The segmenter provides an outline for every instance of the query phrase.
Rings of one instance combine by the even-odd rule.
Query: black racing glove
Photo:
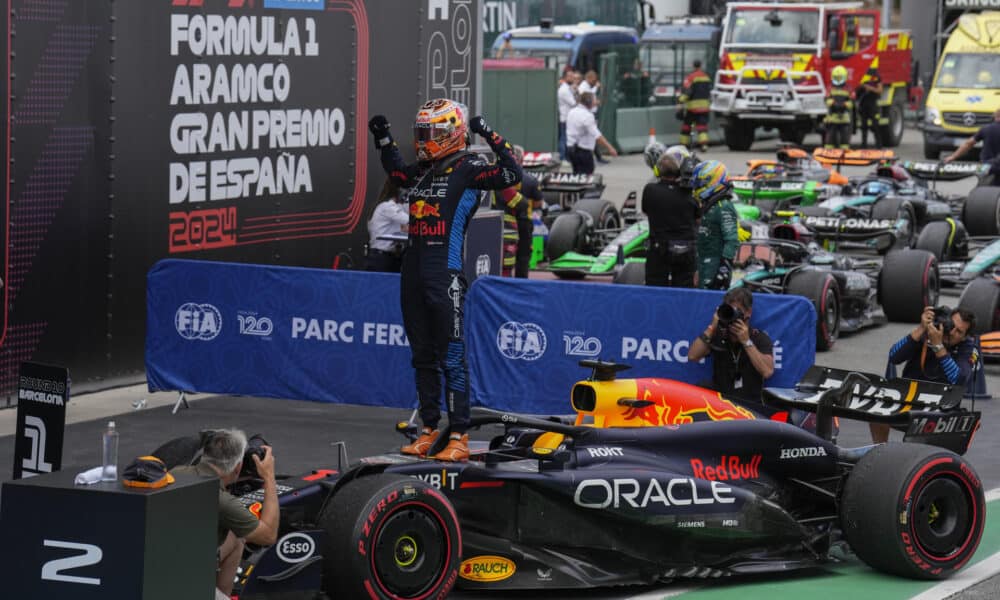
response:
[[[485,138],[489,139],[493,132],[492,128],[488,125],[483,116],[474,116],[469,123],[469,130]]]
[[[720,259],[720,263],[716,274],[712,284],[713,289],[725,290],[729,288],[731,282],[732,272],[732,263],[730,259],[724,257]]]
[[[378,150],[393,143],[390,133],[390,125],[387,119],[384,115],[374,115],[369,121],[368,126],[375,139],[375,145]]]

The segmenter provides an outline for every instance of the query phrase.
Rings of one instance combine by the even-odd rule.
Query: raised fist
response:
[[[493,132],[482,116],[474,116],[469,123],[469,130],[487,139]]]

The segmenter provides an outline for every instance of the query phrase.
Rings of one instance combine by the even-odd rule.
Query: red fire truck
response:
[[[902,137],[904,112],[911,70],[911,38],[908,31],[882,29],[878,10],[864,10],[860,2],[847,3],[728,3],[720,50],[720,64],[712,94],[711,110],[724,126],[726,144],[733,150],[747,150],[753,143],[756,127],[777,128],[782,140],[800,143],[806,134],[816,130],[826,113],[825,97],[830,85],[830,73],[835,66],[842,65],[848,70],[848,88],[852,90],[868,78],[869,68],[876,68],[884,84],[880,102],[882,143],[897,147]]]

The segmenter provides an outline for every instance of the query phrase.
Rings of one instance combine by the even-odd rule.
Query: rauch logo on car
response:
[[[492,582],[501,581],[514,575],[516,571],[516,566],[514,562],[506,558],[498,556],[477,556],[462,562],[459,573],[463,579],[482,582]]]

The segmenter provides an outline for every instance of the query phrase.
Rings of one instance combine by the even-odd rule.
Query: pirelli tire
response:
[[[842,530],[853,552],[869,566],[886,573],[916,579],[942,579],[951,576],[964,566],[979,546],[985,523],[985,499],[981,481],[972,466],[960,456],[948,450],[930,445],[893,442],[876,446],[859,460],[846,479],[839,509]]]
[[[791,273],[785,287],[785,294],[801,295],[811,301],[817,312],[816,335],[816,350],[821,351],[831,350],[839,336],[841,311],[839,286],[834,276],[827,271],[807,270],[799,270]]]
[[[907,249],[890,251],[885,257],[878,281],[878,298],[887,319],[891,321],[914,323],[918,322],[924,307],[937,305],[939,290],[939,277],[937,260],[932,253],[923,250]]]
[[[624,264],[620,270],[614,275],[613,282],[618,284],[641,285],[645,285],[645,262],[629,262]]]
[[[953,224],[946,221],[933,221],[926,224],[920,232],[914,245],[916,249],[924,250],[933,253],[939,262],[951,255],[951,249],[952,241],[955,233]]]
[[[592,218],[594,228],[602,230],[614,230],[621,229],[622,219],[616,207],[612,202],[599,198],[592,198],[584,197],[577,201],[574,207],[575,211],[588,213]]]
[[[961,218],[970,236],[991,236],[1000,235],[1000,187],[995,186],[975,187],[967,197],[963,205]]]
[[[327,535],[324,547],[323,590],[332,598],[395,599],[444,598],[453,587],[458,577],[462,545],[459,522],[452,505],[437,489],[415,478],[391,473],[359,477],[335,492],[318,520]]]
[[[555,220],[550,228],[548,239],[546,245],[546,254],[550,262],[571,251],[581,252],[586,245],[587,231],[591,225],[586,216],[578,211],[571,211],[560,214]]]
[[[877,200],[872,207],[870,215],[872,219],[889,219],[897,223],[897,235],[894,243],[879,244],[876,249],[881,255],[891,250],[911,247],[913,242],[915,227],[915,211],[911,203],[901,198],[889,196]]]
[[[1000,290],[1000,284],[991,278],[980,277],[971,281],[962,292],[957,306],[971,311],[975,317],[976,327],[973,333],[979,335],[998,330],[1000,326]]]

